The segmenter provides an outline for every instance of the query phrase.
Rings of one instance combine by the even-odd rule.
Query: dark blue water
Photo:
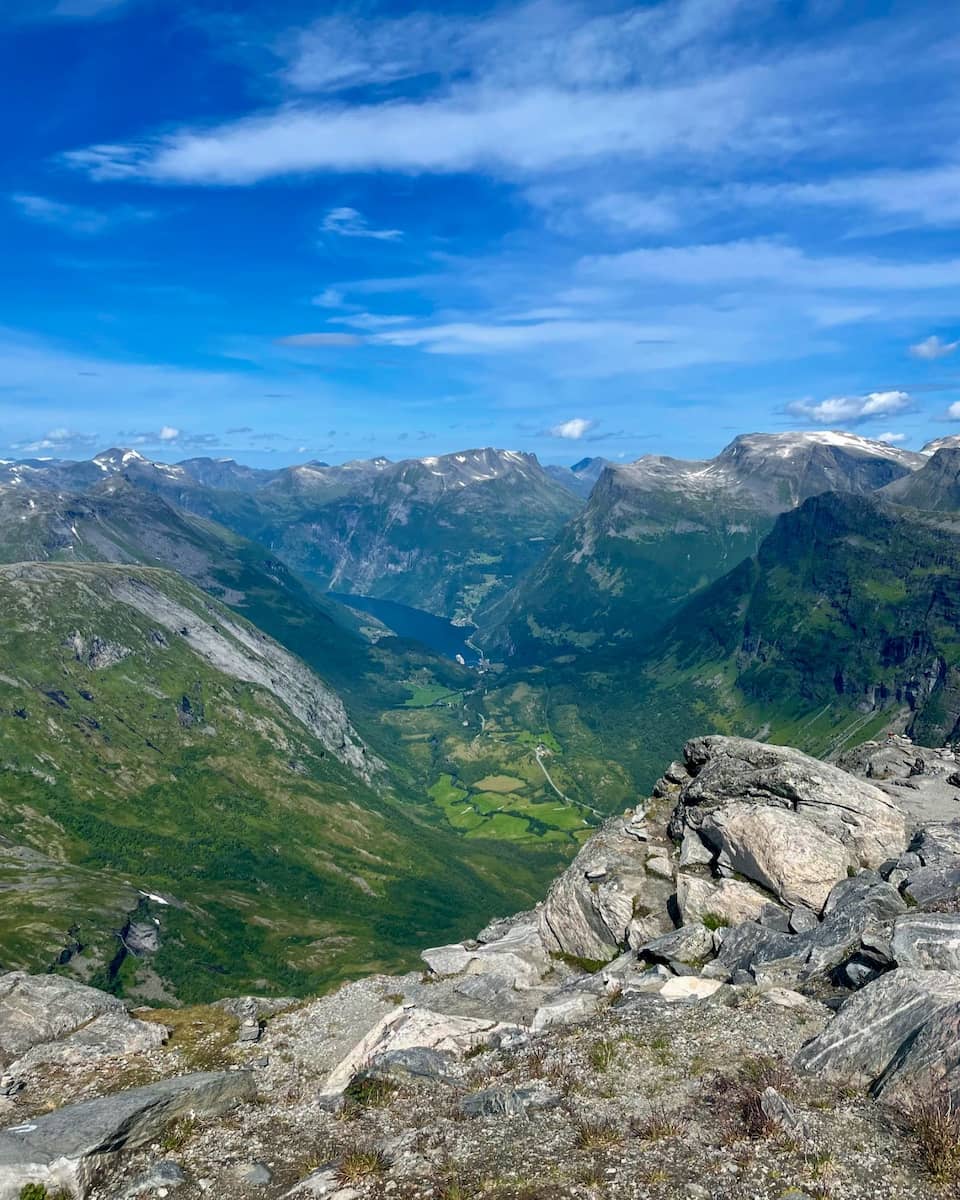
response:
[[[467,644],[467,640],[474,631],[474,627],[455,625],[446,619],[418,609],[389,600],[371,597],[329,592],[331,598],[354,609],[371,614],[399,636],[418,641],[444,656],[454,660],[459,653],[468,665],[475,666],[480,662],[480,654]]]

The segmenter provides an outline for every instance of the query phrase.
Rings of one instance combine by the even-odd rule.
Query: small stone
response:
[[[248,1186],[262,1187],[270,1185],[272,1178],[272,1171],[262,1162],[253,1162],[255,1163],[242,1164],[234,1169],[234,1178],[239,1182]]]
[[[671,864],[665,856],[659,855],[648,858],[645,865],[648,872],[661,878],[668,880],[673,880],[673,869]]]
[[[659,993],[661,998],[672,1001],[697,1001],[705,999],[710,996],[723,986],[720,981],[708,979],[697,976],[679,976],[666,981]]]
[[[790,911],[789,926],[790,931],[796,934],[811,932],[818,927],[819,923],[817,916],[813,911],[805,906],[796,906]]]
[[[789,1131],[796,1131],[803,1125],[793,1107],[778,1091],[769,1085],[762,1093],[760,1099],[760,1107],[763,1114],[770,1122]]]

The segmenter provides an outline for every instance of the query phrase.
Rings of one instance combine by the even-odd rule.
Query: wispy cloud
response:
[[[585,275],[605,280],[627,280],[656,279],[675,285],[740,285],[762,282],[784,287],[802,287],[814,291],[839,289],[865,290],[872,289],[923,290],[960,286],[960,258],[892,261],[875,257],[812,254],[784,241],[760,238],[721,243],[636,249],[619,254],[592,256],[582,260],[581,269]]]
[[[884,418],[910,410],[915,404],[909,393],[898,390],[878,392],[872,392],[862,396],[833,397],[822,401],[803,400],[790,403],[786,407],[787,412],[816,425],[855,425]]]
[[[345,332],[311,332],[286,336],[276,339],[276,344],[281,346],[295,348],[313,348],[354,346],[362,344],[364,339],[358,335]]]
[[[933,335],[909,347],[911,355],[922,360],[936,360],[953,354],[960,346],[960,341],[945,342],[938,335]]]
[[[377,314],[366,312],[361,312],[355,314],[330,318],[330,322],[346,325],[357,329],[370,331],[389,328],[410,323],[412,319],[410,316],[394,314]]]
[[[58,228],[72,234],[85,235],[99,235],[118,225],[142,222],[154,219],[157,215],[155,210],[126,205],[96,208],[65,203],[40,195],[25,193],[15,193],[9,197],[12,204],[22,217],[36,222]]]
[[[141,178],[155,182],[245,185],[273,177],[323,171],[483,172],[528,175],[607,160],[623,162],[708,162],[737,153],[780,160],[785,150],[814,145],[838,124],[828,104],[833,93],[859,95],[862,47],[763,52],[737,43],[738,20],[748,12],[755,27],[770,11],[764,0],[666,0],[658,5],[597,14],[589,5],[538,0],[473,19],[441,12],[364,19],[353,14],[331,16],[280,42],[280,74],[295,95],[288,103],[212,127],[205,122],[119,144],[99,143],[72,151],[66,160],[99,180]],[[656,215],[622,193],[599,218],[625,221],[625,228],[647,228]],[[396,85],[416,79],[403,93]]]
[[[397,240],[403,236],[402,230],[388,228],[380,229],[370,227],[366,220],[358,210],[350,207],[340,207],[329,210],[321,225],[321,232],[351,238],[366,238],[387,241]]]
[[[42,454],[72,452],[93,447],[98,443],[98,434],[80,432],[63,427],[57,427],[36,438],[12,443],[11,447],[16,453],[35,454]]]

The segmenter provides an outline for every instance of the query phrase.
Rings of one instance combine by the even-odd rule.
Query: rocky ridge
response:
[[[565,1197],[868,1197],[918,1198],[958,1181],[932,1153],[919,1113],[949,1120],[960,1091],[960,767],[953,749],[923,750],[901,736],[865,745],[832,766],[785,747],[712,735],[689,741],[643,805],[604,824],[534,910],[491,923],[472,940],[423,951],[425,974],[369,977],[307,1004],[247,997],[209,1009],[128,1012],[118,1000],[59,977],[0,976],[0,1052],[3,1058],[0,1200],[18,1197],[27,1183],[97,1200],[139,1196],[302,1196],[528,1200]]]

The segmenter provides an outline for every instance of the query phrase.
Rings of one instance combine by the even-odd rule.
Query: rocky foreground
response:
[[[833,767],[790,750],[737,738],[708,737],[691,740],[643,806],[609,822],[592,837],[537,910],[492,923],[472,941],[424,951],[425,973],[364,979],[311,1003],[243,997],[208,1008],[128,1011],[121,1001],[61,976],[0,975],[0,1200],[256,1197],[539,1200],[580,1197],[908,1198],[960,1192],[960,920],[960,766],[952,750],[922,750],[902,738],[867,744]]]

